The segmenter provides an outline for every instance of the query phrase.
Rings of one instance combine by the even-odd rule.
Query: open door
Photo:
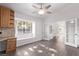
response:
[[[70,20],[72,21],[67,21],[66,24],[66,44],[70,46],[76,47],[75,38],[75,20]]]

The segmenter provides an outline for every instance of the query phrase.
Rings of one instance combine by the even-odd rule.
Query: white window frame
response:
[[[18,40],[27,39],[36,37],[35,36],[35,22],[31,20],[28,20],[20,18],[16,18],[15,21],[15,38],[16,36]],[[17,26],[16,21],[21,21],[19,20],[24,21],[31,21],[32,23],[32,31],[33,32],[24,34],[22,33],[23,34],[18,34]]]

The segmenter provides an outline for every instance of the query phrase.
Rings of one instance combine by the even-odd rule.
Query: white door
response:
[[[75,46],[75,20],[71,20],[73,21],[67,21],[66,24],[66,44],[67,44],[71,46]]]

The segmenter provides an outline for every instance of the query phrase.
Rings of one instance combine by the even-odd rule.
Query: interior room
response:
[[[79,3],[0,3],[0,56],[79,56],[79,47],[78,49],[79,45]]]

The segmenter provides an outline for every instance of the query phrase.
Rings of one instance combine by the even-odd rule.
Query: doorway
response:
[[[76,27],[76,20],[69,20],[71,21],[66,21],[66,45],[73,46],[73,47],[77,47],[75,39],[75,35]]]

